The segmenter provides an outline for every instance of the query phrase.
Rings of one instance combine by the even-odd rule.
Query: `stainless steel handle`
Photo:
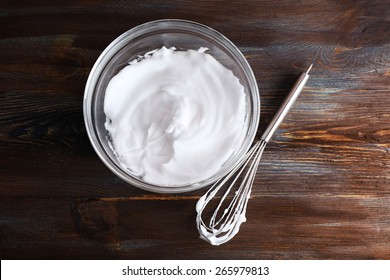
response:
[[[268,143],[284,118],[301,92],[307,81],[309,77],[308,73],[309,73],[313,65],[312,63],[307,70],[303,73],[301,73],[298,79],[278,110],[271,121],[266,129],[260,138]]]

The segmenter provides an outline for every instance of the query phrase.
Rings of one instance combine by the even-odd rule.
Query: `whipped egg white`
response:
[[[173,48],[163,47],[147,53],[138,59],[131,62],[110,80],[105,92],[104,109],[106,117],[105,126],[109,133],[112,148],[122,166],[132,175],[148,183],[163,186],[173,186],[188,185],[205,180],[216,174],[241,146],[246,133],[246,105],[244,88],[237,77],[208,53],[206,49],[180,51]]]

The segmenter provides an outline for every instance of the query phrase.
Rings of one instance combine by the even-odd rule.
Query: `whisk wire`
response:
[[[215,222],[215,220],[218,214],[220,208],[232,189],[241,174],[250,161],[250,157],[255,153],[258,146],[257,142],[252,149],[244,159],[229,175],[228,179],[238,171],[237,175],[234,180],[233,180],[224,194],[215,210],[215,211],[210,221],[210,227],[214,227],[218,225],[225,217],[228,212],[227,209],[231,209],[231,207],[235,206],[235,205],[237,201],[237,195],[233,198],[228,206],[225,210],[223,214],[217,222]],[[224,180],[219,184],[218,185],[218,189],[224,185],[227,181],[228,180]],[[242,188],[242,184],[241,183],[240,187],[236,193],[240,193]]]
[[[216,244],[215,242],[217,239],[219,244],[226,242],[239,231],[240,224],[246,221],[245,217],[246,207],[251,192],[251,188],[253,183],[263,150],[267,143],[263,140],[260,140],[254,145],[240,163],[224,178],[216,182],[199,201],[197,207],[197,218],[198,230],[202,233],[201,237],[211,243]],[[202,213],[207,204],[215,197],[220,189],[226,185],[226,184],[233,175],[236,175],[234,179],[229,185],[223,196],[222,196],[211,217],[208,225],[205,224],[202,218]],[[243,171],[247,168],[249,163],[249,168],[229,204],[219,218],[217,218],[221,208],[224,202],[228,197]]]
[[[254,179],[259,161],[256,161],[262,148],[263,150],[262,143],[260,143],[264,141],[259,141],[254,145],[253,149],[253,153],[250,155],[255,157],[249,167],[248,171],[242,181],[239,187],[229,205],[225,210],[224,213],[217,224],[213,224],[214,227],[219,224],[220,221],[225,220],[221,227],[222,229],[226,227],[236,216],[238,214],[242,212],[242,207],[246,205],[243,204],[244,198],[249,195],[250,191],[250,184],[248,187],[248,181],[251,185]],[[237,175],[235,180],[230,184],[228,193],[232,188],[235,184],[238,178],[245,169],[248,164],[250,163],[250,159],[247,159],[239,171]],[[229,211],[229,209],[236,209],[236,211]],[[228,214],[226,218],[224,217]]]

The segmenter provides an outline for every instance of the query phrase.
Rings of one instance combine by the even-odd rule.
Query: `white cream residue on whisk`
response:
[[[201,215],[198,215],[197,218],[198,229],[200,233],[200,238],[210,243],[210,244],[218,246],[227,242],[239,232],[240,227],[242,223],[246,222],[246,205],[244,205],[240,212],[235,214],[230,222],[225,224],[221,227],[214,227],[210,228],[210,226],[205,225],[201,219]],[[204,194],[198,201],[196,205],[196,211],[198,214],[202,212],[202,208],[205,206],[207,198],[206,199],[207,194]],[[225,214],[233,210],[230,208],[234,206],[229,206],[230,207],[224,210]]]
[[[104,102],[104,111],[106,115],[105,126],[111,138],[113,149],[121,165],[134,175],[148,183],[166,186],[174,186],[192,184],[206,179],[217,173],[223,165],[241,145],[245,137],[245,127],[246,105],[244,88],[232,71],[226,68],[209,54],[205,53],[206,49],[180,51],[163,47],[146,54],[133,61],[112,78],[107,87]]]

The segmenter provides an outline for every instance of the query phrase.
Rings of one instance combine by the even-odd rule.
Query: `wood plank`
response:
[[[58,199],[1,199],[0,210],[1,229],[0,234],[1,257],[54,259],[63,258],[182,259],[292,259],[386,259],[390,257],[390,249],[387,245],[390,240],[390,221],[387,210],[390,206],[390,199],[377,196],[342,195],[334,196],[292,195],[270,195],[256,196],[251,199],[247,222],[243,224],[240,234],[230,242],[224,245],[212,248],[206,243],[198,238],[194,222],[194,209],[196,200],[192,197],[169,200],[135,199],[131,198],[62,200]]]

